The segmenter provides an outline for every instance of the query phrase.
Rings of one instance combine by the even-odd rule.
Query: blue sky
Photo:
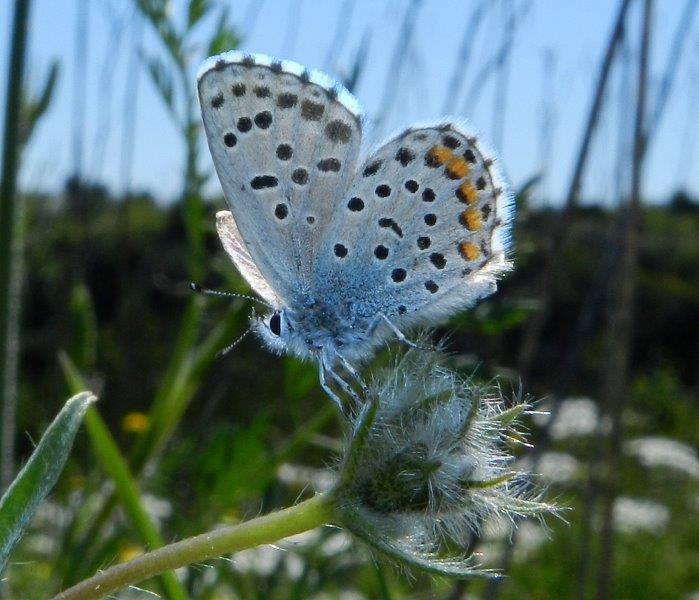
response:
[[[457,117],[467,117],[490,139],[502,137],[499,148],[510,176],[516,186],[549,165],[542,193],[551,203],[558,203],[566,188],[592,92],[592,85],[618,4],[617,0],[532,0],[518,28],[512,51],[503,122],[494,122],[495,77],[474,82],[478,69],[492,57],[503,30],[504,0],[490,9],[474,39],[472,60],[459,76],[465,82],[452,110]],[[21,180],[25,189],[58,190],[72,169],[73,62],[77,0],[34,0],[32,4],[28,68],[31,82],[39,82],[53,58],[61,61],[61,76],[55,102],[33,138],[25,157]],[[132,2],[125,0],[89,0],[87,77],[85,107],[85,174],[118,192],[123,184],[119,163],[123,131],[124,89],[129,62],[131,38],[128,30],[117,45],[111,34],[115,17],[130,20]],[[396,101],[385,122],[370,135],[377,140],[415,121],[433,120],[442,116],[447,86],[456,65],[457,53],[474,1],[424,0],[398,82]],[[230,8],[230,19],[243,38],[242,49],[294,59],[311,67],[324,68],[344,1],[265,0],[253,23],[253,0],[218,2]],[[699,149],[693,141],[699,133],[699,112],[691,103],[691,95],[699,95],[699,18],[695,18],[676,84],[649,153],[644,188],[649,201],[663,201],[680,186],[699,196]],[[356,92],[370,119],[380,108],[407,0],[356,0],[350,16],[343,24],[343,39],[330,73],[347,71],[364,34],[370,42],[366,68]],[[137,96],[132,188],[148,190],[164,202],[175,197],[180,183],[184,147],[144,71]],[[624,83],[623,68],[614,72],[611,92],[585,180],[584,197],[611,202],[618,187],[615,176],[621,131],[628,131],[633,109],[633,72]],[[652,43],[651,108],[684,0],[656,0]],[[542,150],[541,119],[545,97],[552,115],[550,150]],[[12,2],[0,2],[0,39],[8,41]],[[638,13],[632,10],[628,54],[635,61]],[[146,24],[142,45],[146,53],[159,52],[158,42]],[[114,67],[112,87],[105,90],[101,76],[108,62]],[[3,85],[6,75],[9,43],[0,45]],[[543,58],[547,52],[555,58],[546,78]],[[184,2],[172,2],[173,16],[182,16]],[[211,21],[201,25],[200,39],[204,38]],[[465,106],[467,96],[477,96],[477,103]],[[203,164],[210,167],[210,157],[204,151]],[[208,190],[217,192],[215,177]]]

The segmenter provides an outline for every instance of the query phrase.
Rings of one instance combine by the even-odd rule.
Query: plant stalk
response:
[[[644,0],[643,7],[638,73],[632,166],[631,196],[627,206],[623,209],[624,227],[622,234],[620,254],[609,301],[608,340],[602,394],[611,422],[611,430],[608,443],[605,468],[601,469],[603,479],[602,520],[598,565],[596,599],[603,600],[613,597],[614,549],[613,507],[618,487],[617,481],[623,437],[622,416],[628,394],[629,377],[638,273],[639,235],[641,215],[642,182],[647,133],[647,116],[648,76],[650,57],[650,43],[653,15],[652,0]]]
[[[30,2],[26,0],[15,0],[11,54],[9,63],[2,161],[2,173],[0,177],[0,406],[2,421],[0,432],[0,488],[4,490],[11,480],[14,469],[15,382],[17,365],[18,344],[14,337],[12,320],[19,317],[19,282],[12,280],[21,274],[16,262],[22,259],[18,248],[19,222],[19,210],[16,192],[17,171],[19,167],[20,149],[19,127]]]
[[[291,507],[268,514],[237,525],[224,527],[165,546],[126,562],[112,567],[58,594],[53,600],[95,600],[108,595],[123,587],[134,584],[167,571],[260,545],[270,543],[286,537],[307,531],[331,521],[332,509],[332,497],[323,493]]]

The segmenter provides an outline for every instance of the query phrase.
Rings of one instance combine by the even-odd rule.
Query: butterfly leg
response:
[[[369,390],[367,385],[363,379],[357,371],[345,357],[339,354],[337,354],[344,368],[353,378],[361,390],[366,399],[370,398],[369,397]]]
[[[321,359],[321,373],[322,377],[321,382],[322,386],[326,371],[330,376],[330,377],[342,390],[346,394],[355,402],[357,406],[361,406],[362,402],[361,398],[348,382],[344,379],[327,363],[325,359]],[[333,397],[340,406],[342,406],[341,400],[338,399],[337,395],[333,392]],[[324,388],[327,392],[330,389],[326,379]]]
[[[371,337],[381,322],[385,322],[398,340],[412,348],[431,351],[431,347],[419,345],[408,339],[396,325],[383,313],[378,313],[374,318],[374,319],[367,329],[367,333],[368,337]]]
[[[339,408],[340,412],[344,414],[343,404],[341,399],[334,391],[330,386],[327,380],[326,375],[326,370],[327,368],[324,360],[321,360],[319,364],[319,376],[320,384],[322,388],[326,393],[336,404]]]

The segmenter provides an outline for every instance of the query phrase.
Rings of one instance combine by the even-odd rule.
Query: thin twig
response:
[[[244,15],[242,23],[242,29],[246,36],[251,36],[252,32],[254,29],[259,15],[264,5],[265,0],[250,0],[250,1]]]
[[[106,13],[105,17],[110,27],[107,48],[100,71],[99,82],[99,104],[100,108],[98,120],[94,135],[91,154],[92,160],[88,175],[94,180],[99,182],[102,178],[102,169],[104,162],[105,150],[111,134],[113,86],[115,72],[121,55],[121,47],[124,36],[124,29],[125,16],[113,13],[113,5],[108,2],[102,5]]]
[[[553,147],[553,135],[556,118],[556,104],[554,98],[554,85],[556,74],[556,61],[554,51],[550,48],[546,48],[543,53],[542,60],[542,98],[540,110],[540,160],[539,167],[541,178],[539,186],[541,203],[548,204],[550,199],[549,192],[549,180]]]
[[[76,18],[74,64],[73,96],[72,101],[72,131],[73,175],[80,181],[83,174],[83,153],[85,122],[85,111],[87,76],[87,68],[89,4],[86,0],[76,0]]]
[[[335,64],[343,48],[347,38],[352,17],[357,0],[344,0],[338,12],[335,30],[333,35],[323,64],[325,70],[334,70]]]
[[[474,8],[463,30],[461,43],[457,55],[457,57],[451,77],[447,87],[442,110],[443,114],[448,114],[453,112],[456,101],[460,94],[462,85],[466,78],[465,75],[469,65],[474,43],[477,38],[477,34],[484,17],[488,10],[493,4],[487,0],[481,0]]]
[[[502,46],[507,48],[496,65],[497,80],[495,88],[493,109],[492,140],[499,152],[504,154],[504,127],[506,115],[506,107],[512,49],[514,39],[517,26],[517,15],[516,6],[502,1],[501,6],[502,12],[508,14],[503,31],[503,36],[506,40]]]
[[[301,21],[301,16],[303,5],[303,0],[292,0],[289,4],[289,9],[287,19],[287,25],[284,40],[282,47],[282,56],[292,56],[295,50]]]
[[[415,24],[417,20],[417,16],[422,4],[422,0],[412,0],[406,10],[402,25],[398,34],[398,39],[390,65],[382,98],[375,120],[375,131],[379,132],[393,106],[398,91],[400,79],[408,48],[413,35]]]
[[[462,114],[472,114],[488,81],[502,66],[507,60],[512,50],[518,27],[529,11],[531,7],[531,1],[527,1],[518,11],[512,9],[507,28],[504,31],[499,45],[490,60],[483,63],[472,79],[470,90],[463,105],[461,110]]]
[[[615,279],[619,284],[612,289],[608,330],[608,351],[606,357],[603,390],[603,396],[612,424],[608,448],[606,467],[603,471],[604,491],[597,588],[597,598],[601,600],[610,597],[611,584],[613,575],[614,537],[612,514],[616,492],[615,475],[618,471],[619,458],[623,434],[621,420],[627,392],[637,273],[642,178],[646,143],[646,105],[649,51],[652,15],[652,0],[643,0],[643,25],[641,35],[641,49],[639,58],[637,100],[632,163],[631,197],[627,208],[621,254]]]
[[[555,279],[562,259],[561,251],[571,215],[577,204],[584,172],[587,162],[592,139],[598,123],[601,112],[610,71],[621,38],[623,34],[626,15],[631,0],[621,0],[620,6],[605,54],[602,61],[589,113],[574,167],[563,209],[560,214],[550,240],[550,245],[547,250],[539,296],[539,309],[529,320],[525,331],[518,361],[518,370],[522,378],[526,381],[530,373],[532,362],[539,348],[544,323],[549,313],[555,289]]]
[[[138,11],[134,11],[133,18],[132,41],[128,63],[127,79],[124,91],[123,118],[119,168],[120,176],[120,185],[123,196],[131,193],[134,142],[135,136],[136,111],[138,98],[141,66],[138,49],[141,41],[143,29],[143,20]]]

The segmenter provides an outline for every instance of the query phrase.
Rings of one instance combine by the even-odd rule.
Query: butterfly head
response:
[[[316,306],[304,310],[293,310],[289,308],[279,308],[268,314],[254,317],[253,328],[271,350],[280,354],[292,354],[302,359],[313,358],[320,359],[324,356],[330,363],[339,353],[352,359],[365,337],[351,325],[341,326],[337,315],[332,311]]]
[[[253,328],[267,345],[274,351],[282,354],[288,351],[289,342],[294,332],[294,328],[285,310],[283,309],[278,309],[266,315],[254,316]]]

